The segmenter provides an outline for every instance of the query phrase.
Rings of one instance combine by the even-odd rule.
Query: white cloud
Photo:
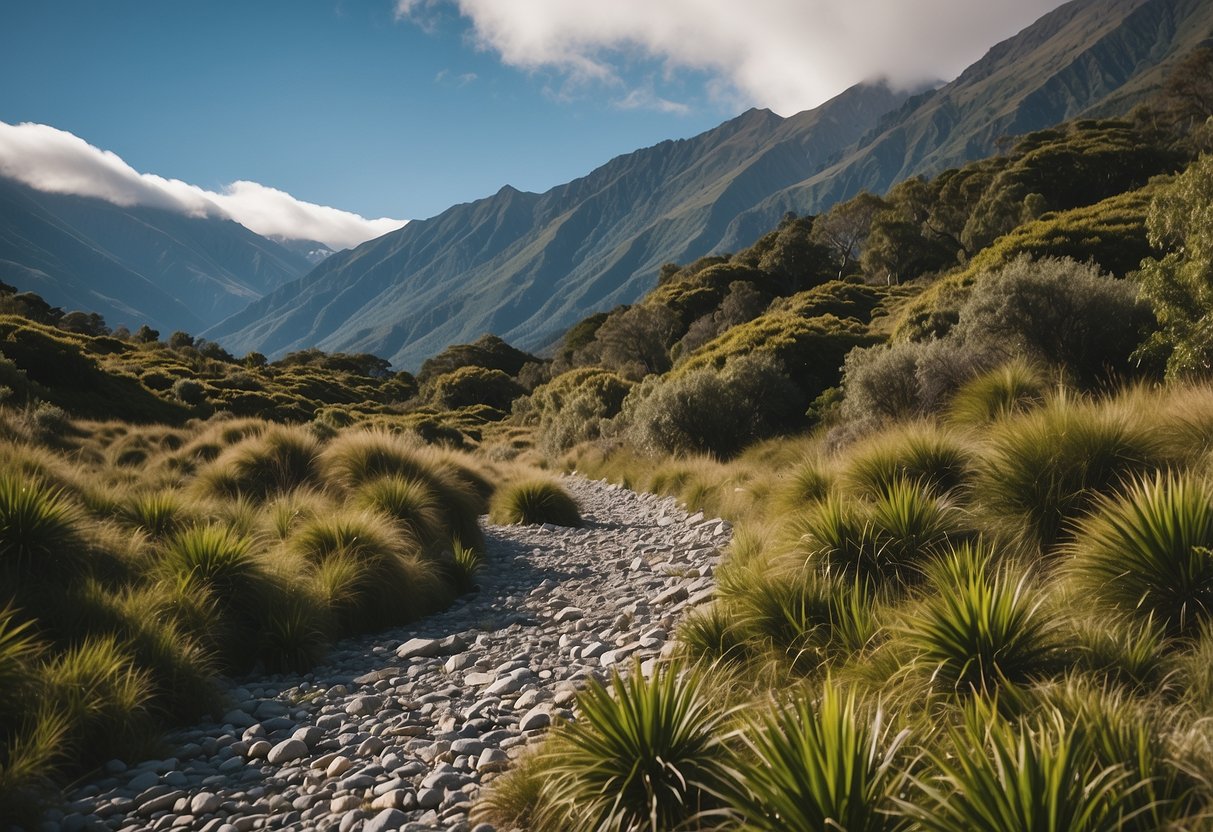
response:
[[[527,69],[556,68],[577,81],[619,82],[619,65],[636,56],[664,61],[668,69],[704,70],[724,82],[724,90],[748,104],[764,105],[786,115],[815,106],[858,81],[882,77],[903,85],[954,77],[995,43],[1010,36],[1062,1],[1056,0],[748,0],[502,0],[445,0],[470,20],[479,46],[497,52],[506,64]],[[397,16],[429,26],[442,0],[397,0]]]
[[[688,105],[661,97],[649,85],[630,90],[625,96],[614,103],[616,107],[623,110],[644,109],[679,115],[686,115],[692,110]]]
[[[230,218],[261,235],[321,241],[333,249],[347,248],[401,227],[407,221],[385,218],[367,219],[353,213],[302,201],[285,192],[250,181],[236,181],[217,193],[182,181],[138,172],[114,153],[96,148],[74,134],[43,124],[23,123],[14,126],[0,121],[0,175],[13,178],[38,190],[99,198],[121,206],[147,206],[175,211],[194,216],[214,216]]]

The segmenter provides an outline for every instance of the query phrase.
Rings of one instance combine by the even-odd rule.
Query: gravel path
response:
[[[248,680],[229,693],[233,708],[219,724],[203,724],[174,735],[175,757],[130,765],[112,760],[103,778],[75,790],[66,809],[46,816],[45,830],[192,830],[222,832],[257,830],[470,830],[466,810],[477,791],[558,718],[569,719],[575,691],[591,676],[603,677],[610,666],[628,667],[634,656],[649,664],[663,654],[680,614],[711,597],[712,573],[731,531],[725,522],[686,515],[672,500],[637,494],[606,483],[571,477],[564,482],[582,506],[586,527],[487,527],[488,553],[478,592],[464,597],[443,613],[406,627],[340,643],[324,664],[305,676]]]

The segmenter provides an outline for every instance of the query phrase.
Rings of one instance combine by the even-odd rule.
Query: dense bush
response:
[[[436,377],[425,389],[430,401],[446,409],[454,409],[483,404],[504,411],[509,411],[512,402],[526,392],[519,383],[501,370],[484,368],[476,366],[466,366]]]
[[[706,367],[643,383],[630,394],[618,419],[619,427],[636,446],[653,453],[711,453],[723,457],[733,456],[749,443],[793,426],[800,420],[799,401],[793,382],[775,359],[763,354],[739,356],[728,361],[720,372]]]

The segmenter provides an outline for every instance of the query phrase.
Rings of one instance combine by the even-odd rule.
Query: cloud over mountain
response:
[[[285,238],[317,240],[335,249],[351,247],[400,227],[407,221],[387,218],[367,219],[354,213],[302,201],[285,192],[250,181],[235,181],[217,193],[182,181],[137,171],[115,153],[97,148],[73,134],[44,124],[25,123],[12,125],[0,121],[0,174],[42,191],[98,198],[122,206],[149,206],[195,216],[218,216],[233,219],[258,234]]]
[[[717,75],[724,95],[787,115],[816,106],[856,82],[885,76],[896,85],[909,86],[936,79],[951,79],[997,41],[1010,36],[1048,10],[1060,5],[1060,0],[1020,0],[1016,3],[963,0],[830,0],[632,0],[397,0],[398,16],[428,24],[443,6],[453,6],[470,21],[478,44],[499,54],[506,64],[522,68],[554,68],[577,80],[620,84],[620,67],[634,56],[662,61],[668,70],[692,69]]]

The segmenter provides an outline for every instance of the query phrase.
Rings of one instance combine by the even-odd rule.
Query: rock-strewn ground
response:
[[[75,790],[65,811],[49,814],[45,829],[170,830],[221,832],[256,830],[468,830],[467,809],[476,791],[556,719],[571,719],[574,693],[590,676],[604,677],[607,668],[653,661],[663,653],[680,614],[711,596],[713,570],[730,533],[727,523],[684,514],[671,500],[638,494],[600,482],[568,477],[566,484],[582,505],[586,528],[488,527],[488,557],[476,592],[444,612],[411,626],[341,643],[324,665],[301,678],[269,677],[231,690],[232,709],[219,724],[204,724],[176,735],[174,757],[135,764],[111,761],[105,777]]]

